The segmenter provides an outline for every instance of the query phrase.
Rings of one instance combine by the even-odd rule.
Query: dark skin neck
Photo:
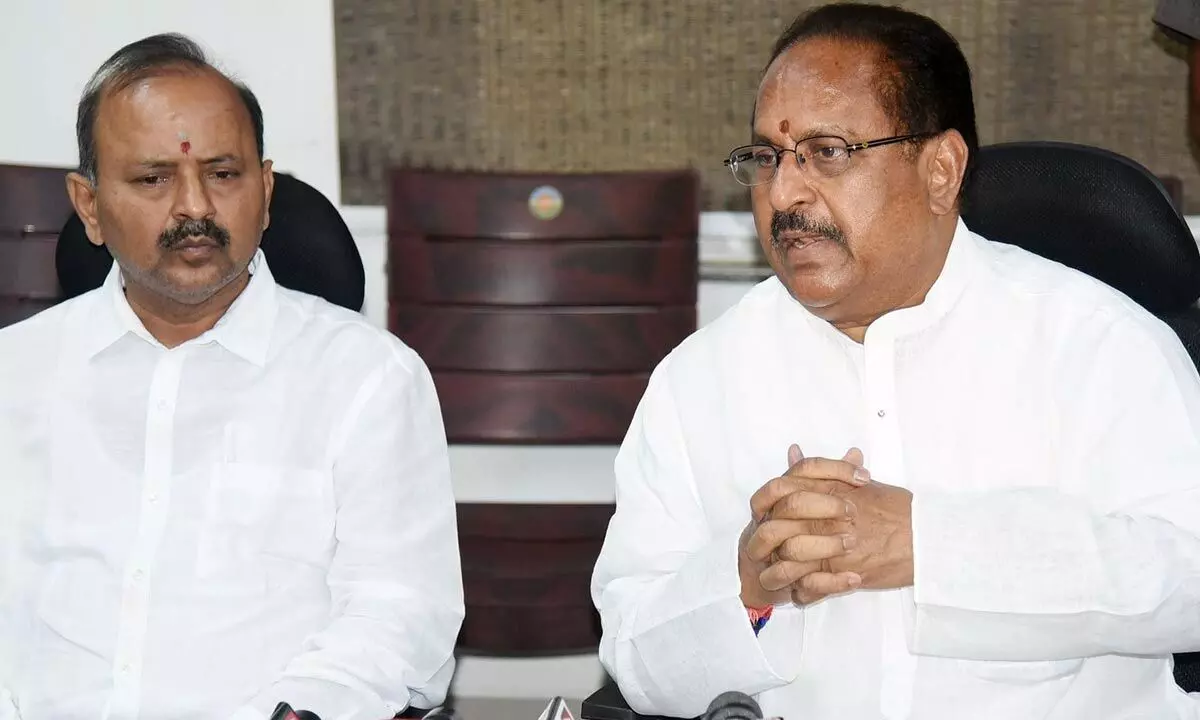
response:
[[[931,244],[927,252],[930,257],[919,264],[919,273],[912,288],[905,293],[899,293],[900,301],[883,303],[888,309],[868,315],[841,320],[831,320],[830,323],[838,330],[859,344],[863,344],[869,326],[885,314],[898,310],[921,305],[943,270],[953,237],[955,225],[951,224],[948,230],[941,229],[937,242]]]
[[[167,348],[174,348],[201,335],[214,327],[249,283],[249,270],[245,271],[205,301],[194,305],[181,303],[162,296],[134,283],[127,284],[125,294],[130,306],[150,334]]]

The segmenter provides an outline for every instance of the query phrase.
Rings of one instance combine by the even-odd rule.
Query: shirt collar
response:
[[[891,311],[874,321],[867,330],[867,338],[894,337],[915,332],[932,325],[945,315],[955,305],[967,286],[974,271],[982,238],[972,233],[961,218],[959,218],[942,270],[920,305]],[[840,339],[856,344],[827,322],[806,310],[805,314],[811,322],[819,325],[822,332],[831,332]]]
[[[215,342],[236,355],[260,367],[265,365],[277,310],[276,285],[263,253],[259,248],[249,266],[251,277],[247,286],[213,328],[182,346],[188,346]],[[129,304],[124,291],[124,281],[118,265],[115,261],[97,297],[98,302],[88,325],[83,331],[87,334],[84,345],[87,359],[93,358],[129,333],[158,348],[164,347],[146,329]]]
[[[909,332],[932,324],[949,312],[965,290],[973,273],[978,252],[978,237],[971,232],[960,217],[957,221],[954,235],[942,270],[920,305],[895,311],[880,319],[891,318],[901,332]]]

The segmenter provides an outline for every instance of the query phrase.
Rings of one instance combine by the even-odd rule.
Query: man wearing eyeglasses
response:
[[[1080,273],[972,233],[959,218],[959,204],[978,146],[969,67],[955,40],[932,20],[897,8],[838,3],[803,14],[779,39],[758,89],[750,144],[733,150],[725,163],[750,192],[758,235],[776,277],[757,285],[738,305],[677,348],[656,370],[615,463],[618,505],[593,580],[593,598],[603,618],[602,661],[635,711],[687,717],[699,715],[714,696],[729,689],[757,695],[765,715],[808,720],[1200,718],[1200,704],[1173,684],[1170,654],[1200,646],[1200,378],[1173,332],[1122,295]]]

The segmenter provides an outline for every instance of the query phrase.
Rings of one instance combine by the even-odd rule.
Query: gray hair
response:
[[[255,95],[247,86],[223,73],[210,62],[202,48],[194,41],[181,34],[169,33],[150,36],[127,45],[119,50],[103,63],[85,86],[77,111],[76,129],[79,159],[79,172],[95,185],[97,181],[97,150],[95,140],[95,128],[99,106],[104,96],[119,92],[144,79],[162,74],[172,69],[185,68],[216,73],[227,80],[235,87],[249,114],[254,128],[258,157],[261,163],[264,156],[263,123],[262,109]]]

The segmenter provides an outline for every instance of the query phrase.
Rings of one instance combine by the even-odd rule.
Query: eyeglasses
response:
[[[841,174],[848,168],[851,154],[857,151],[932,136],[936,133],[921,133],[889,137],[850,144],[845,139],[834,136],[821,136],[805,139],[796,144],[795,149],[779,148],[765,144],[753,144],[735,148],[724,162],[731,170],[736,182],[746,186],[754,186],[768,183],[775,177],[784,153],[789,152],[794,153],[798,165],[803,169],[808,168],[820,177],[829,178]]]

